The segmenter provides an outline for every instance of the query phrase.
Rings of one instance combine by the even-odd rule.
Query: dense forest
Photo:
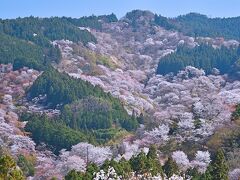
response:
[[[240,17],[228,18],[208,18],[207,16],[195,13],[189,13],[189,14],[181,16],[179,16],[175,18],[166,18],[160,15],[156,15],[155,18],[155,22],[156,24],[166,28],[167,29],[171,29],[179,31],[187,35],[194,37],[198,36],[209,37],[223,37],[227,39],[235,39],[239,40],[240,38],[240,29],[235,27],[240,27]]]
[[[61,149],[65,149],[70,150],[72,146],[77,144],[81,142],[88,142],[92,144],[100,145],[104,144],[108,142],[119,135],[120,135],[126,132],[123,129],[119,128],[98,129],[94,130],[88,129],[79,129],[77,130],[70,127],[66,124],[64,119],[56,118],[51,118],[44,115],[25,114],[25,115],[21,117],[21,120],[28,121],[24,130],[30,133],[32,138],[37,144],[44,143],[57,155]],[[92,119],[87,119],[90,121]]]
[[[22,118],[26,120],[31,119],[27,124],[26,131],[31,132],[35,141],[38,142],[42,141],[52,146],[58,150],[62,148],[68,149],[74,144],[84,141],[103,143],[113,138],[123,128],[129,131],[135,130],[137,128],[138,124],[137,118],[134,113],[130,117],[119,100],[119,99],[113,97],[110,93],[106,93],[98,86],[93,86],[88,82],[78,79],[73,78],[64,73],[59,72],[53,68],[49,68],[37,79],[31,87],[28,92],[29,99],[46,94],[45,105],[56,108],[59,104],[62,111],[60,117],[54,120],[46,120],[46,117]],[[54,136],[59,133],[60,135]],[[88,140],[92,138],[92,141]]]
[[[76,131],[68,127],[62,123],[54,120],[55,119],[51,119],[47,118],[47,116],[32,115],[21,119],[25,120],[29,120],[25,128],[26,132],[31,132],[31,136],[36,143],[38,144],[42,142],[46,143],[47,145],[51,146],[52,150],[56,153],[62,149],[68,149],[68,150],[74,145],[80,142],[87,141],[87,136],[83,133],[79,131]]]
[[[35,44],[4,34],[0,33],[0,63],[11,63],[14,65],[14,69],[17,69],[22,67],[25,66],[39,70],[40,70],[44,69],[44,65],[45,66],[52,61],[56,61],[58,60],[60,56],[60,52],[56,49],[53,47],[49,48],[49,53],[47,53],[45,57],[44,54],[44,49],[41,47]]]
[[[49,46],[50,44],[49,40],[53,41],[54,40],[68,39],[74,42],[79,42],[79,41],[85,44],[90,41],[91,41],[95,42],[96,40],[94,36],[92,34],[85,30],[81,30],[76,26],[70,22],[63,18],[54,17],[50,18],[25,17],[27,18],[21,18],[6,20],[1,20],[0,23],[0,31],[11,36],[18,37],[16,38],[22,39],[33,42],[41,46]]]
[[[238,61],[240,57],[240,46],[238,49],[234,48],[229,49],[225,47],[221,47],[220,49],[215,49],[211,46],[207,45],[201,45],[191,49],[183,46],[178,48],[176,52],[166,56],[159,61],[157,72],[158,74],[162,74],[164,75],[169,73],[172,72],[176,74],[178,71],[183,69],[187,66],[193,66],[204,70],[207,74],[211,73],[212,69],[215,68],[219,69],[221,74],[228,73],[233,73],[239,70],[238,66],[237,68]]]
[[[108,15],[104,15],[98,16],[93,15],[88,17],[75,18],[65,17],[61,18],[65,20],[66,20],[76,26],[81,27],[87,27],[99,30],[102,30],[102,21],[107,23],[114,22],[118,21],[118,20],[115,14],[111,13],[113,14]]]
[[[44,70],[52,62],[59,62],[61,58],[61,54],[59,48],[51,43],[51,41],[56,40],[60,40],[65,39],[70,40],[74,42],[80,42],[85,45],[89,42],[96,42],[96,38],[92,34],[86,30],[80,30],[77,26],[78,24],[82,26],[90,27],[98,29],[97,26],[101,26],[101,23],[99,21],[100,17],[84,17],[79,19],[65,18],[51,17],[53,18],[48,18],[26,17],[28,18],[23,18],[0,20],[0,38],[1,42],[0,49],[0,63],[14,63],[14,69],[18,69],[25,66],[39,70]],[[113,15],[104,16],[101,18],[111,21]]]
[[[62,116],[65,120],[67,124],[75,129],[85,129],[98,129],[109,128],[114,124],[119,125],[128,130],[134,130],[137,126],[137,121],[135,117],[130,117],[125,109],[119,99],[113,97],[110,93],[106,93],[98,86],[92,86],[89,82],[78,79],[73,78],[63,73],[59,73],[56,69],[50,68],[42,74],[34,83],[29,90],[29,99],[46,94],[46,103],[55,108],[58,105],[65,105],[63,108],[63,112]],[[92,122],[90,120],[87,122],[85,121],[91,118]]]

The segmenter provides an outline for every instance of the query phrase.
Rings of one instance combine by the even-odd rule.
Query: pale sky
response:
[[[99,15],[115,13],[119,18],[123,16],[128,12],[135,9],[148,10],[161,15],[169,17],[174,17],[180,15],[186,14],[190,12],[196,12],[207,15],[211,17],[227,17],[240,16],[240,0],[1,0],[0,13],[0,18],[9,18],[24,17],[32,15],[41,17],[60,16],[79,17],[93,15],[91,14]]]

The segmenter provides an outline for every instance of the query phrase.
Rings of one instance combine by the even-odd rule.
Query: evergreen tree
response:
[[[169,179],[173,174],[177,174],[179,170],[178,171],[178,167],[176,163],[172,158],[171,156],[170,156],[164,166],[163,165],[164,172],[167,176]]]
[[[147,155],[148,160],[148,164],[149,170],[152,176],[157,176],[155,175],[161,174],[163,177],[163,172],[162,167],[158,159],[157,151],[157,147],[155,145],[151,145],[149,149],[149,151]]]
[[[90,179],[88,180],[93,179],[94,175],[94,172],[99,172],[100,169],[99,168],[96,164],[92,163],[88,165],[85,173],[84,177],[86,180]]]
[[[157,149],[156,145],[151,145],[149,149],[149,151],[147,155],[147,158],[150,159],[150,158],[153,159],[158,159],[157,153]]]
[[[228,175],[229,169],[225,159],[224,153],[222,149],[219,149],[216,153],[215,157],[212,163],[212,174],[213,180],[228,180]]]
[[[130,163],[130,162],[123,158],[119,161],[119,166],[120,168],[117,172],[117,174],[121,175],[123,178],[127,179],[132,171],[132,169]]]
[[[85,179],[84,178],[84,174],[81,173],[76,171],[77,170],[72,170],[65,176],[65,180],[87,180]]]
[[[26,177],[30,176],[34,176],[35,171],[34,166],[34,164],[23,155],[19,155],[18,158],[17,164],[21,169]]]
[[[138,118],[137,116],[137,120],[139,124],[144,124],[144,117],[142,112]]]
[[[134,171],[138,174],[144,174],[148,172],[148,160],[146,155],[142,150],[138,155],[131,158],[130,161],[131,166]]]
[[[21,170],[17,168],[17,166],[13,158],[7,155],[2,155],[4,156],[0,157],[0,179],[7,180],[23,180],[25,179]]]

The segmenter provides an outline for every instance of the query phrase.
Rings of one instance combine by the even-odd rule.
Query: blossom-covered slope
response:
[[[31,155],[36,158],[34,179],[47,179],[54,176],[61,179],[70,171],[74,169],[78,171],[85,172],[89,163],[94,163],[100,166],[107,160],[113,159],[118,161],[123,158],[127,160],[141,152],[148,153],[150,145],[154,144],[158,146],[158,159],[163,165],[170,155],[180,168],[181,172],[185,173],[188,168],[196,168],[200,173],[204,173],[211,161],[209,151],[212,150],[208,143],[213,135],[224,127],[233,128],[237,126],[232,120],[232,115],[240,101],[240,81],[236,79],[230,79],[227,74],[221,76],[217,69],[213,69],[212,74],[208,75],[201,69],[189,66],[176,74],[157,75],[156,70],[159,60],[170,53],[174,53],[179,46],[185,46],[189,48],[193,48],[203,43],[211,45],[215,48],[223,46],[230,48],[239,46],[239,42],[235,40],[225,40],[221,38],[195,37],[186,36],[179,32],[165,29],[154,23],[154,14],[147,11],[136,11],[128,14],[117,22],[102,22],[102,29],[94,29],[83,27],[78,27],[92,33],[98,41],[85,44],[73,42],[68,40],[56,40],[51,43],[60,48],[62,56],[61,62],[51,64],[61,72],[66,72],[71,76],[87,81],[94,85],[98,85],[105,91],[120,99],[129,114],[135,113],[143,118],[138,129],[120,140],[101,146],[97,146],[84,142],[72,146],[71,150],[62,149],[58,155],[54,155],[44,144],[37,146],[24,130],[25,122],[20,122],[19,112],[28,111],[35,113],[43,112],[44,107],[30,103],[21,103],[26,99],[22,99],[23,95],[41,73],[35,70],[24,68],[17,71],[10,69],[5,72],[6,67],[2,68],[0,83],[5,86],[0,86],[0,122],[0,144],[8,149],[15,158],[20,154]],[[239,167],[236,162],[231,168],[230,178],[235,180],[239,173]],[[174,174],[171,179],[182,179],[184,178]],[[240,156],[229,158],[240,162]],[[62,112],[58,110],[53,110],[58,115]],[[48,108],[45,112],[53,112]],[[105,171],[101,171],[97,174],[100,175]],[[155,179],[161,179],[160,175]]]

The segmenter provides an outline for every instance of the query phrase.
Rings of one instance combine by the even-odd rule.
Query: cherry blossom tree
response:
[[[191,165],[187,156],[183,151],[175,151],[174,153],[173,151],[172,157],[173,159],[177,164],[179,168],[182,172],[185,172]]]
[[[121,178],[122,177],[118,176],[114,168],[113,167],[109,167],[107,172],[103,171],[105,170],[99,170],[101,171],[97,172],[93,180],[120,180]]]
[[[146,131],[144,135],[148,137],[150,139],[155,142],[163,141],[167,141],[169,139],[168,135],[169,131],[170,130],[168,125],[163,124],[159,126],[160,127],[154,128],[154,129],[150,131]]]
[[[197,151],[196,156],[195,154],[195,158],[191,163],[193,167],[197,168],[197,170],[201,173],[206,173],[204,172],[208,169],[207,168],[211,161],[210,154],[208,151]]]

